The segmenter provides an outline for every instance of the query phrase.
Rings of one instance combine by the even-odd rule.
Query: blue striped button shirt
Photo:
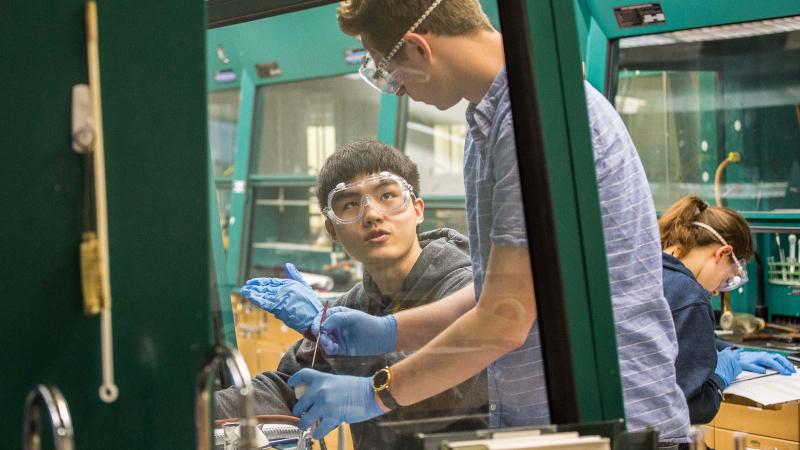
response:
[[[586,98],[591,128],[607,254],[626,417],[629,429],[635,430],[650,426],[660,429],[662,441],[685,442],[689,426],[686,402],[676,382],[674,363],[677,352],[675,332],[667,303],[663,296],[661,273],[661,251],[654,207],[643,168],[625,127],[615,110],[604,97],[589,84],[585,82]],[[527,241],[516,156],[511,108],[505,68],[499,74],[481,102],[468,108],[466,116],[469,126],[465,148],[464,172],[468,229],[476,295],[479,299],[491,245],[527,246]],[[535,323],[524,345],[502,357],[489,367],[490,424],[494,427],[533,425],[549,423],[549,414],[538,327]]]

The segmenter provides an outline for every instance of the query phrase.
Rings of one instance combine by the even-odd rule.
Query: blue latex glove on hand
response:
[[[288,279],[274,278],[256,278],[249,280],[241,289],[242,295],[258,307],[273,314],[286,325],[302,334],[311,326],[317,316],[321,316],[322,306],[316,295],[297,270],[291,263],[287,263],[284,268]]]
[[[372,387],[372,378],[329,374],[310,369],[302,369],[289,378],[288,385],[293,387],[305,384],[305,390],[293,409],[293,415],[300,417],[298,427],[304,430],[321,421],[313,433],[313,439],[320,439],[329,433],[342,422],[355,423],[365,421],[384,414],[376,402]]]
[[[743,370],[760,374],[766,373],[766,369],[774,370],[783,375],[789,375],[796,372],[794,365],[784,357],[776,353],[763,352],[739,351],[739,361]]]
[[[385,354],[393,351],[396,345],[397,333],[397,324],[393,315],[381,316],[373,316],[363,312],[345,307],[332,307],[327,312],[325,322],[321,325],[322,333],[319,343],[328,355],[336,355],[363,356]],[[320,329],[319,318],[316,318],[312,326],[313,335],[319,335]]]
[[[714,373],[722,379],[724,383],[723,389],[730,385],[742,371],[739,361],[738,355],[738,351],[729,347],[718,352],[717,363],[716,368]]]

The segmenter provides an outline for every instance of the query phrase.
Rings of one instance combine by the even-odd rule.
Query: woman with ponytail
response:
[[[677,381],[687,399],[692,424],[709,423],[718,411],[723,390],[744,370],[761,373],[770,368],[786,375],[795,372],[794,366],[781,355],[764,352],[741,352],[730,347],[718,351],[714,330],[715,323],[710,303],[711,296],[735,289],[747,282],[746,263],[754,254],[754,243],[747,221],[733,209],[722,207],[710,207],[698,197],[686,196],[671,206],[659,220],[662,247],[663,278],[664,294],[669,304],[675,325],[679,348],[676,364]]]

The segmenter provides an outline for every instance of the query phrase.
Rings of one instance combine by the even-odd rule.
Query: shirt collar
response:
[[[485,135],[487,135],[494,121],[494,114],[501,99],[508,87],[506,69],[504,66],[498,73],[486,94],[477,104],[470,103],[467,109],[466,117],[471,128],[476,129]]]

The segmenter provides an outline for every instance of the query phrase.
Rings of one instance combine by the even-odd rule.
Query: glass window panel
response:
[[[688,194],[699,195],[712,204],[715,200],[715,175],[718,165],[733,151],[742,156],[740,161],[729,165],[722,175],[719,191],[725,205],[747,211],[800,212],[800,114],[800,18],[784,19],[623,39],[619,42],[620,52],[615,103],[639,150],[649,178],[657,209],[663,210],[679,198]]]
[[[380,100],[380,94],[363,83],[356,73],[344,76],[262,86],[257,91],[257,114],[252,173],[258,175],[315,175],[325,160],[338,146],[362,137],[375,137],[377,131]]]
[[[419,166],[422,177],[421,197],[430,201],[426,220],[418,229],[423,233],[446,225],[466,232],[464,218],[469,216],[470,244],[476,259],[472,262],[465,240],[451,237],[442,250],[423,242],[421,252],[394,252],[393,241],[380,235],[375,243],[392,243],[374,252],[362,251],[363,268],[358,265],[348,283],[335,284],[345,290],[364,277],[364,286],[351,292],[350,306],[377,316],[435,302],[475,280],[475,288],[466,291],[488,294],[479,300],[484,307],[471,310],[479,320],[461,322],[467,329],[431,343],[412,357],[424,358],[412,378],[395,378],[394,386],[406,382],[406,396],[425,391],[431,379],[439,380],[468,371],[473,377],[455,377],[465,382],[429,401],[415,402],[387,417],[351,426],[360,448],[410,448],[415,433],[486,427],[487,413],[502,421],[494,425],[523,425],[547,423],[546,389],[538,344],[538,328],[533,319],[533,291],[515,150],[504,140],[498,145],[482,143],[463,153],[466,101],[445,112],[411,101],[404,150]],[[359,137],[373,136],[377,127],[378,96],[354,76],[265,86],[258,92],[252,173],[259,175],[297,175],[294,180],[313,174],[335,147]],[[619,183],[600,172],[598,189],[602,200],[613,205],[604,220],[606,242],[610,243],[613,304],[638,318],[635,331],[621,326],[620,335],[646,335],[645,344],[627,345],[626,360],[645,353],[658,359],[674,344],[661,339],[671,319],[662,298],[659,270],[661,249],[647,187],[636,183],[642,177],[632,177]],[[281,276],[284,262],[294,262],[302,271],[331,274],[338,269],[343,258],[326,239],[316,201],[308,186],[265,186],[253,188],[255,200],[250,206],[251,276]],[[647,412],[660,412],[633,426],[650,425],[661,417],[679,417],[671,408],[682,395],[673,381],[672,360],[655,361],[647,381]],[[365,377],[408,356],[406,352],[354,358],[318,356],[318,370]],[[510,124],[502,113],[506,95],[487,99],[484,112],[493,133]],[[337,228],[338,237],[352,256],[367,247],[357,226]],[[446,86],[433,85],[415,92],[408,81],[409,96],[435,104]],[[603,115],[591,118],[595,130],[603,130],[614,117],[593,91],[587,91]],[[623,156],[599,168],[607,174],[636,159],[631,147],[622,145]],[[479,369],[488,365],[486,349],[502,347],[509,351],[498,364],[479,374]],[[582,280],[584,261],[579,258],[563,258],[562,269],[566,277],[573,268]],[[583,284],[564,281],[565,298],[584,298]],[[402,225],[415,245],[416,216],[405,222],[389,218],[398,230]],[[572,185],[573,167],[563,166],[553,177]],[[465,178],[470,198],[468,215],[455,203],[465,196]],[[327,48],[328,40],[292,39],[293,44],[315,42],[314,48]],[[560,232],[570,234],[585,232],[569,222]],[[665,421],[664,430],[679,430],[686,427]],[[498,62],[503,55],[496,46],[491,58]],[[367,276],[389,284],[366,284]],[[289,358],[298,354],[287,343],[285,347]],[[448,79],[452,84],[477,73]],[[568,242],[568,253],[576,248],[582,257],[582,249]],[[414,18],[396,27],[400,34]],[[531,236],[532,239],[552,241],[550,236]],[[344,233],[351,233],[356,238],[345,242]],[[324,17],[332,23],[333,9]],[[318,27],[306,27],[308,33],[316,32]],[[460,269],[473,266],[474,274]],[[339,397],[337,405],[351,400]],[[517,118],[529,125],[529,117]],[[601,325],[611,327],[610,318]],[[308,368],[307,358],[299,363]]]
[[[331,240],[325,229],[324,220],[312,188],[306,187],[264,187],[255,189],[255,202],[253,208],[253,227],[251,233],[251,262],[248,277],[265,276],[276,276],[283,277],[283,267],[286,262],[292,262],[300,271],[317,273],[331,278],[334,283],[333,291],[345,291],[360,280],[360,269],[352,264],[346,263],[347,257]]]
[[[363,251],[367,239],[356,233],[361,225],[337,228],[339,239],[350,247],[337,248],[327,239],[316,200],[308,186],[254,186],[249,225],[249,276],[282,276],[283,263],[294,262],[300,270],[335,277],[338,269],[347,275],[346,281],[335,280],[335,290],[344,291],[367,277],[393,284],[402,275],[401,285],[366,284],[352,291],[349,305],[376,316],[435,302],[476,280],[479,292],[492,292],[479,301],[494,301],[480,313],[497,306],[498,315],[480,319],[481,327],[463,341],[454,335],[448,346],[422,351],[430,364],[422,365],[412,385],[424,389],[433,365],[435,377],[445,378],[461,362],[487,357],[487,347],[516,346],[525,341],[523,349],[508,354],[487,373],[473,370],[467,380],[429,401],[416,403],[381,419],[351,426],[361,448],[410,448],[415,433],[487,427],[486,414],[497,414],[512,404],[516,413],[507,414],[518,424],[547,423],[544,382],[538,347],[538,330],[532,317],[534,302],[524,216],[515,161],[516,150],[508,145],[472,149],[465,157],[464,142],[467,130],[466,100],[444,112],[413,100],[409,105],[404,151],[417,163],[421,174],[421,197],[429,202],[425,220],[418,228],[422,234],[445,226],[466,233],[466,211],[459,207],[465,195],[465,177],[471,194],[470,226],[475,262],[471,260],[466,240],[451,236],[441,251],[429,241],[420,244],[422,252],[379,251]],[[295,175],[293,182],[314,174],[336,147],[360,137],[376,135],[379,95],[354,76],[263,86],[257,92],[252,175]],[[318,370],[368,377],[379,369],[409,355],[401,353],[359,358],[318,356]],[[358,256],[361,249],[364,263],[343,268],[344,251]],[[650,194],[636,185],[622,198],[637,200]],[[413,243],[417,226],[416,219],[402,223]],[[468,173],[462,173],[466,156],[487,164],[472,163]],[[510,123],[487,112],[494,120],[493,131]],[[259,369],[276,370],[277,361],[269,361],[266,368],[257,356]],[[423,88],[413,97],[433,103],[438,99],[424,97]],[[397,232],[400,218],[388,219]],[[284,347],[290,357],[296,354],[287,342]],[[357,238],[345,242],[343,234],[351,233]],[[651,255],[660,255],[660,248],[651,246]],[[417,258],[409,264],[397,255]],[[475,276],[462,268],[474,266]],[[495,171],[508,175],[499,181]],[[643,213],[654,220],[651,208]],[[495,103],[486,109],[501,111]],[[623,248],[624,257],[634,253]],[[435,97],[437,88],[426,92]],[[250,182],[264,182],[260,176]],[[494,255],[490,268],[488,254]],[[486,102],[501,101],[499,96]]]
[[[467,130],[465,114],[468,103],[465,99],[447,111],[440,111],[436,107],[419,102],[409,101],[405,149],[406,154],[418,164],[420,172],[420,187],[423,196],[464,196],[463,169],[464,143]]]
[[[217,194],[217,203],[223,239],[224,248],[227,250],[228,246],[228,225],[230,221],[231,211],[231,188],[217,188],[216,192]]]
[[[214,175],[218,177],[229,177],[233,175],[236,150],[236,129],[238,121],[240,98],[238,89],[232,90],[209,92],[208,97],[208,122],[209,142],[214,171]]]
[[[425,220],[420,226],[420,232],[443,228],[448,228],[456,230],[466,236],[467,232],[466,216],[466,212],[464,208],[436,208],[426,207],[425,212]]]

